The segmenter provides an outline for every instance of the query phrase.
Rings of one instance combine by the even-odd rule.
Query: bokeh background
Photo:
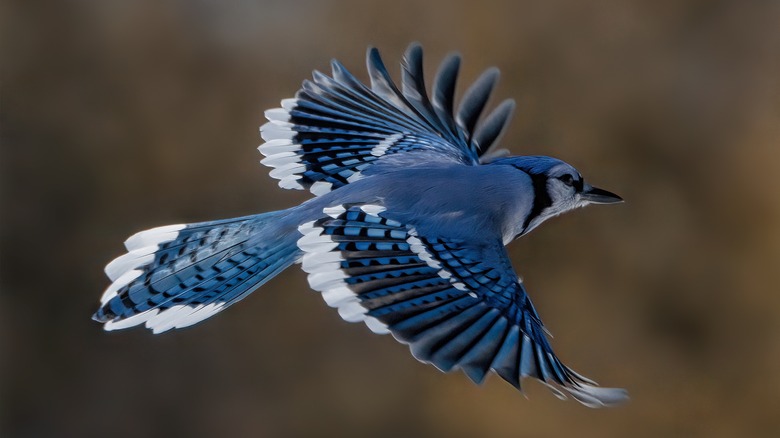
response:
[[[49,1],[2,0],[2,84],[0,366],[0,435],[4,437],[95,436],[279,437],[314,436],[583,437],[780,437],[780,286],[780,26],[779,1],[406,1]],[[458,372],[446,375],[416,362],[403,345],[343,321],[308,289],[303,273],[292,268],[235,307],[196,327],[159,336],[140,329],[108,334],[89,319],[107,282],[102,266],[123,251],[121,241],[136,231],[157,225],[208,220],[290,207],[308,196],[279,189],[258,162],[258,131],[263,111],[296,92],[300,82],[335,56],[363,80],[365,47],[376,44],[394,73],[403,50],[411,40],[424,44],[429,80],[445,53],[457,49],[464,57],[461,88],[492,64],[504,73],[496,95],[517,98],[517,112],[502,144],[517,154],[550,154],[576,165],[591,182],[620,194],[628,201],[621,206],[593,207],[554,220],[510,247],[514,263],[523,276],[565,362],[606,385],[628,387],[632,402],[616,409],[595,410],[555,399],[543,386],[528,381],[525,397],[494,376],[479,388]]]

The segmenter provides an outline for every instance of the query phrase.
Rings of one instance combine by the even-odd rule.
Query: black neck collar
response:
[[[532,208],[525,220],[523,226],[523,233],[525,233],[532,220],[538,217],[544,210],[552,205],[552,201],[547,190],[547,176],[539,174],[529,174],[531,179],[534,192],[534,199]]]

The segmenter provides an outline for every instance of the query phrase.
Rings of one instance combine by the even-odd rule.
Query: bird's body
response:
[[[379,201],[399,220],[436,235],[442,234],[455,238],[470,238],[476,230],[504,241],[510,240],[519,233],[523,223],[521,218],[526,216],[533,204],[533,192],[528,190],[532,182],[527,175],[505,166],[472,166],[446,163],[435,165],[422,165],[405,168],[389,173],[381,173],[369,176],[339,189],[340,193],[332,192],[308,201],[299,207],[306,217],[318,218],[323,209],[337,201],[343,203],[363,203],[373,200]]]
[[[401,91],[394,85],[375,50],[369,51],[368,61],[371,89],[363,85],[334,60],[332,78],[315,71],[314,81],[305,81],[296,98],[282,101],[282,108],[266,111],[269,122],[260,129],[266,143],[259,148],[282,188],[308,189],[317,197],[287,210],[212,222],[161,227],[139,233],[126,240],[128,253],[110,263],[105,271],[113,282],[105,292],[94,318],[111,330],[143,324],[157,333],[192,325],[230,306],[297,261],[308,275],[309,284],[348,322],[364,322],[375,333],[389,333],[409,346],[416,358],[445,371],[461,368],[474,382],[481,382],[491,370],[518,388],[523,377],[537,378],[563,397],[562,390],[588,406],[609,406],[627,398],[624,390],[598,387],[560,362],[547,341],[545,329],[521,282],[513,270],[504,245],[534,229],[548,218],[588,204],[620,202],[616,195],[588,185],[573,167],[549,156],[498,157],[490,150],[509,119],[514,103],[502,102],[481,124],[477,123],[498,74],[489,69],[466,93],[456,114],[452,105],[459,58],[452,56],[441,65],[430,101],[422,81],[422,50],[413,44],[405,56]]]

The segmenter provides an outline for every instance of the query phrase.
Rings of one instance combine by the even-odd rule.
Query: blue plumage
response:
[[[394,83],[375,49],[369,49],[367,60],[371,87],[362,84],[335,60],[331,77],[316,71],[292,99],[282,100],[282,107],[265,112],[269,122],[260,129],[265,143],[259,147],[281,188],[308,189],[317,197],[287,210],[228,220],[162,227],[138,233],[126,241],[128,253],[107,265],[106,273],[113,282],[105,292],[94,318],[111,330],[143,324],[157,333],[194,324],[235,303],[298,260],[312,286],[348,322],[363,322],[376,333],[390,333],[399,341],[408,344],[415,357],[444,371],[462,369],[471,380],[480,384],[491,370],[518,389],[524,377],[539,379],[561,396],[567,394],[589,406],[611,405],[627,399],[624,389],[600,388],[560,362],[548,342],[543,325],[523,285],[512,268],[504,245],[535,228],[548,218],[591,203],[619,203],[618,195],[590,186],[572,166],[551,157],[501,157],[494,147],[515,106],[509,99],[479,122],[499,72],[488,69],[468,90],[455,110],[454,89],[461,58],[453,54],[441,64],[430,99],[423,80],[421,47],[412,45],[403,58],[400,90]]]

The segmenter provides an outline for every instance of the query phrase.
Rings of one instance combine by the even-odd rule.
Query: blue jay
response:
[[[509,121],[515,103],[508,99],[477,123],[499,75],[496,68],[486,70],[466,92],[455,112],[453,102],[460,57],[452,54],[441,63],[429,98],[423,79],[421,46],[412,44],[404,54],[400,90],[392,80],[376,49],[370,47],[366,57],[371,86],[362,84],[337,61],[332,61],[332,76],[315,71],[294,97],[265,113],[268,122],[259,129],[265,143],[258,147],[271,174],[284,189],[308,190],[316,197],[290,209],[219,221],[159,227],[137,233],[124,242],[128,252],[105,266],[110,283],[93,318],[110,331],[143,324],[155,333],[193,325],[236,303],[291,265],[300,262],[310,284],[347,322],[363,322],[375,333],[391,335],[408,346],[415,358],[446,372],[460,368],[474,383],[481,383],[491,370],[520,390],[522,377],[537,378],[562,399],[567,394],[589,407],[611,406],[628,399],[625,389],[603,388],[564,365],[552,351],[543,324],[513,267],[504,246],[554,216],[590,204],[609,204],[623,201],[619,196],[586,183],[578,171],[559,159],[541,156],[506,156],[492,147]]]

